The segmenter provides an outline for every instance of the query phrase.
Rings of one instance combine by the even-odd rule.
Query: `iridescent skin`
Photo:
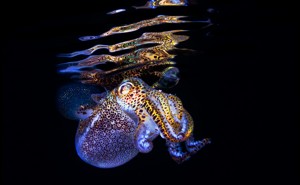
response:
[[[181,163],[189,158],[207,144],[211,143],[209,139],[204,139],[200,141],[194,141],[192,134],[194,125],[192,118],[188,112],[184,108],[179,98],[173,95],[164,93],[162,91],[153,89],[139,78],[130,78],[125,80],[105,97],[99,100],[98,104],[90,111],[83,108],[81,114],[85,113],[88,114],[86,119],[80,121],[75,140],[77,153],[84,161],[94,166],[101,168],[111,168],[119,166],[129,161],[139,153],[147,153],[151,151],[153,147],[152,141],[159,135],[166,140],[169,152],[171,156],[176,162]],[[186,147],[182,149],[180,143],[184,143]]]
[[[188,16],[172,16],[162,15],[158,15],[157,17],[150,19],[145,20],[130,24],[122,26],[114,27],[112,28],[108,31],[100,35],[96,36],[84,36],[79,38],[79,40],[84,41],[86,41],[98,39],[102,37],[106,37],[111,35],[125,33],[136,31],[140,29],[141,28],[157,25],[169,23],[171,24],[171,23],[175,24],[176,23],[188,23],[195,22],[210,23],[210,20],[202,21],[194,21],[180,20],[180,18],[184,18]]]

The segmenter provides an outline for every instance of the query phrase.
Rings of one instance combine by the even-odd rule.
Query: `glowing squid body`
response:
[[[191,116],[184,108],[180,99],[177,97],[152,88],[139,78],[127,78],[117,87],[108,94],[98,99],[97,105],[91,108],[87,108],[83,107],[78,113],[78,115],[83,115],[78,128],[75,141],[77,152],[80,158],[91,165],[101,168],[113,168],[124,164],[134,158],[139,152],[144,153],[148,153],[153,149],[153,145],[152,141],[160,135],[166,141],[170,155],[176,162],[181,163],[188,159],[194,154],[211,141],[207,138],[197,142],[193,138],[193,128],[194,124]],[[181,148],[181,143],[185,143],[185,148]]]

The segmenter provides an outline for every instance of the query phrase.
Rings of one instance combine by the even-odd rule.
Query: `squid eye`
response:
[[[128,94],[128,93],[130,90],[134,85],[130,82],[125,82],[125,83],[121,85],[118,89],[118,93],[124,95]]]

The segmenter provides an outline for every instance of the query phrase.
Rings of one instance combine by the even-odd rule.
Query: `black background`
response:
[[[191,42],[201,53],[200,55],[178,58],[181,75],[181,81],[171,92],[178,95],[195,120],[195,138],[211,137],[214,142],[182,165],[178,165],[171,160],[162,139],[156,139],[153,151],[148,154],[140,154],[125,165],[112,169],[99,169],[82,162],[75,152],[74,139],[77,123],[66,119],[59,114],[55,105],[57,88],[67,80],[56,74],[56,64],[60,62],[54,55],[64,52],[69,52],[89,47],[99,41],[83,43],[76,40],[78,36],[91,35],[105,31],[109,28],[124,23],[129,23],[167,11],[166,9],[134,12],[118,15],[108,19],[104,13],[125,6],[145,3],[140,1],[111,0],[107,2],[86,0],[63,5],[62,1],[18,2],[9,3],[2,8],[8,11],[2,15],[2,46],[1,73],[2,77],[1,168],[1,184],[100,184],[131,183],[136,184],[165,182],[191,184],[295,184],[299,183],[297,146],[299,146],[299,133],[296,128],[298,108],[297,76],[296,61],[296,27],[294,6],[288,2],[259,4],[254,1],[203,1],[191,9],[181,12],[196,15],[206,14],[204,10],[211,7],[216,9],[212,16],[217,25],[210,31],[199,31]],[[119,41],[125,36],[121,34],[113,37]],[[173,14],[182,9],[174,8]],[[193,23],[191,29],[197,30]],[[102,40],[110,43],[114,40]]]

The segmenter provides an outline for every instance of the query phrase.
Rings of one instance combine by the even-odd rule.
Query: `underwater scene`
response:
[[[145,6],[132,8],[150,12],[153,18],[146,18],[131,23],[114,26],[107,31],[91,36],[82,36],[77,39],[84,42],[93,41],[98,44],[86,49],[67,53],[58,54],[58,57],[71,58],[69,61],[58,64],[60,74],[68,74],[72,80],[80,84],[68,87],[58,92],[58,109],[67,118],[77,120],[79,124],[75,138],[75,144],[77,153],[82,160],[91,165],[101,168],[113,168],[127,163],[139,153],[150,153],[154,147],[153,140],[159,136],[166,141],[166,146],[171,158],[179,164],[187,160],[212,141],[208,138],[197,140],[193,137],[194,122],[192,116],[188,111],[179,97],[169,92],[180,82],[184,84],[184,80],[180,81],[180,70],[175,63],[189,63],[188,56],[201,51],[192,49],[193,45],[187,41],[194,36],[188,32],[199,34],[207,37],[209,30],[213,25],[210,15],[215,10],[211,8],[203,9],[202,15],[189,15],[185,13],[174,12],[169,15],[158,15],[154,17],[156,7],[168,7],[164,14],[169,14],[173,6],[187,8],[188,2],[181,1],[148,1]],[[104,44],[100,41],[107,37],[114,37],[115,33],[120,35],[121,39],[110,39],[115,42],[111,44]],[[126,14],[127,12],[118,9],[108,13],[107,20],[112,16],[122,16],[117,14]],[[139,37],[132,39],[128,33],[139,31],[143,33]],[[186,55],[181,61],[176,61],[176,55]],[[178,47],[181,43],[186,41],[186,48]],[[81,55],[86,56],[74,61],[76,57]],[[150,26],[151,31],[142,31]],[[194,28],[188,29],[190,24],[194,24]],[[131,10],[133,15],[139,12]],[[184,29],[177,29],[185,24]],[[125,20],[130,22],[130,16]],[[191,17],[197,20],[187,20]],[[93,91],[98,88],[98,92],[88,92]],[[200,37],[197,42],[201,42]],[[177,28],[172,25],[176,24]],[[101,51],[108,50],[108,52]]]
[[[296,126],[296,106],[297,102],[295,64],[295,41],[296,31],[292,11],[284,11],[287,5],[279,4],[274,10],[269,4],[263,5],[255,1],[185,0],[114,0],[102,1],[90,0],[66,2],[54,1],[7,2],[8,13],[3,15],[2,54],[2,114],[1,131],[2,145],[1,184],[136,184],[201,184],[210,185],[254,184],[279,182],[290,185],[297,184],[295,147],[299,142]]]

